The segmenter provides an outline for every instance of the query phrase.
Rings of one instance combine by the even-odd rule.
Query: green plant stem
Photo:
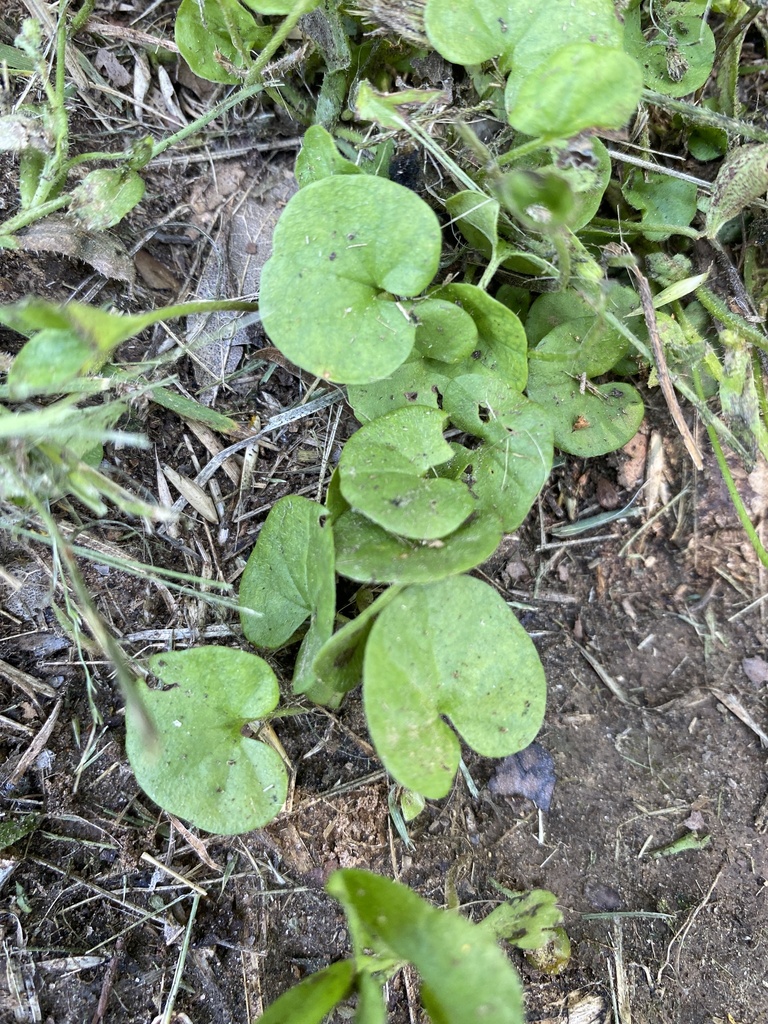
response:
[[[768,338],[756,327],[747,322],[744,318],[732,312],[729,307],[708,288],[702,285],[695,290],[696,297],[710,314],[714,318],[762,350],[768,352]]]
[[[10,235],[31,223],[69,204],[72,197],[68,193],[57,197],[20,213],[0,225],[0,235]]]
[[[710,423],[706,423],[706,427],[721,474],[740,521],[761,563],[768,569],[768,554],[748,514],[737,488],[718,437],[716,432]],[[698,368],[694,366],[693,373],[696,390],[702,403],[704,403],[704,393]]]
[[[705,125],[720,128],[734,135],[760,142],[768,142],[768,131],[742,121],[681,100],[676,99],[644,88],[642,97],[645,102],[669,111],[683,114],[691,122]]]
[[[301,0],[283,20],[275,33],[261,52],[248,74],[245,85],[249,85],[254,81],[255,77],[259,76],[278,49],[287,38],[303,16],[316,6],[316,0]]]
[[[74,38],[84,26],[93,11],[95,7],[95,0],[85,0],[79,10],[73,17],[70,25],[69,34],[69,38]]]

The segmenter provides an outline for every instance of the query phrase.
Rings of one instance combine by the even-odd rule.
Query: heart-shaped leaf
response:
[[[527,377],[527,344],[524,329],[518,317],[507,307],[476,286],[467,284],[450,284],[433,291],[430,297],[454,302],[473,319],[478,331],[478,343],[476,351],[464,364],[459,373],[492,371],[511,387],[523,390]]]
[[[371,738],[387,770],[403,785],[434,799],[448,794],[460,759],[460,744],[453,730],[442,720],[445,715],[469,746],[485,756],[501,757],[526,747],[534,738],[543,720],[546,692],[544,672],[532,642],[498,593],[480,580],[462,575],[429,585],[408,587],[381,613],[371,631],[365,651],[363,692],[365,711]]]
[[[477,437],[483,438],[484,443],[467,454],[464,476],[483,511],[490,513],[500,520],[505,533],[512,532],[520,526],[548,477],[552,467],[553,451],[552,425],[548,413],[495,377],[486,378],[475,375],[468,375],[454,379],[447,385],[442,406],[453,425]]]
[[[440,412],[420,405],[396,410],[365,425],[348,439],[339,464],[339,481],[341,494],[352,507],[383,528],[402,537],[419,540],[433,540],[455,531],[473,510],[475,503],[464,483],[438,477],[433,474],[434,467],[449,460],[454,454],[442,435],[446,417]]]
[[[427,287],[437,271],[441,242],[439,222],[430,207],[410,190],[384,179],[365,175],[337,175],[313,182],[292,197],[274,229],[273,254],[262,272],[260,301],[263,324],[273,342],[294,363],[323,378],[348,383],[364,383],[385,377],[406,359],[414,344],[416,326],[394,296],[415,296]]]
[[[69,211],[90,231],[102,231],[120,222],[124,216],[138,204],[144,195],[145,188],[144,181],[136,171],[125,169],[101,169],[95,170],[86,175],[73,191]]]
[[[137,683],[142,704],[157,733],[156,744],[147,743],[141,718],[129,702],[126,708],[126,750],[137,780],[148,795],[164,809],[211,833],[236,834],[262,827],[279,813],[287,794],[287,772],[276,750],[243,734],[245,725],[271,712],[279,701],[277,678],[265,661],[247,652],[213,646],[159,654],[149,659],[148,668],[165,687],[153,691],[143,682]]]
[[[643,85],[642,74],[638,63],[620,49],[597,46],[590,42],[574,43],[558,49],[537,66],[535,75],[530,75],[519,85],[516,78],[510,78],[507,88],[506,105],[510,124],[519,131],[530,136],[552,138],[569,138],[588,128],[621,128],[628,122],[640,99]]]
[[[372,948],[381,959],[412,962],[422,978],[421,997],[425,1008],[434,1024],[474,1024],[487,1021],[496,1024],[523,1024],[522,986],[510,962],[497,945],[492,935],[458,915],[432,907],[405,886],[361,870],[347,869],[333,873],[326,889],[344,905],[355,948]]]
[[[362,583],[423,583],[448,577],[475,567],[491,556],[501,541],[502,531],[500,522],[491,515],[474,515],[451,534],[438,540],[428,541],[412,541],[396,536],[377,526],[360,513],[349,511],[340,515],[333,526],[336,549],[336,567],[339,574]]]
[[[314,679],[311,669],[315,654],[332,633],[335,613],[335,581],[333,536],[331,528],[322,524],[327,511],[323,506],[300,496],[289,496],[279,500],[270,512],[244,570],[240,585],[239,598],[243,631],[250,642],[259,647],[276,648],[285,644],[309,617],[310,625],[297,658],[294,675],[294,692],[309,693],[311,698],[323,702],[322,694],[313,691]]]
[[[530,399],[548,411],[553,428],[555,445],[562,450],[583,457],[602,455],[622,447],[634,436],[642,421],[644,409],[641,397],[631,385],[621,382],[593,385],[589,377],[604,374],[615,363],[615,355],[599,338],[594,348],[590,349],[590,342],[582,346],[580,333],[569,322],[551,332],[530,354],[528,393]]]

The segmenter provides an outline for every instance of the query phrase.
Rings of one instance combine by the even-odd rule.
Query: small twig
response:
[[[64,702],[61,698],[54,707],[50,715],[29,746],[10,775],[3,783],[3,789],[10,792],[26,772],[37,759],[47,743]]]
[[[156,869],[166,874],[180,883],[186,885],[191,889],[199,896],[207,897],[207,892],[203,888],[160,861],[148,853],[143,852],[140,859],[150,864]]]
[[[752,716],[743,706],[737,697],[733,695],[727,694],[714,687],[710,687],[711,691],[716,698],[721,703],[744,724],[755,733],[759,739],[763,749],[768,749],[768,736],[764,730],[760,727]]]
[[[122,957],[124,946],[124,939],[122,935],[117,938],[115,945],[115,952],[109,963],[103,983],[96,1010],[92,1019],[92,1024],[99,1024],[105,1017],[110,994],[114,985],[117,975]]]
[[[570,640],[576,647],[601,680],[619,701],[626,706],[637,706],[637,702],[630,699],[626,694],[620,685],[588,651],[574,640]]]
[[[201,896],[197,893],[194,897],[187,924],[183,941],[171,986],[163,1013],[158,1019],[158,1024],[169,1024],[173,1018],[173,1009],[181,983],[191,938],[192,930]]]
[[[650,337],[659,383],[671,416],[681,436],[692,461],[698,470],[703,470],[703,460],[700,452],[684,418],[668,371],[663,347],[658,328],[652,295],[648,281],[636,264],[630,264],[627,269],[636,279],[645,321]]]

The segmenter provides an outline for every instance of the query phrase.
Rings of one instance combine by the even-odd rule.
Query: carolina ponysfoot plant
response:
[[[298,983],[268,1008],[260,1019],[265,1024],[320,1024],[336,1005],[355,997],[355,1024],[385,1024],[386,1006],[382,989],[387,980],[407,964],[412,964],[421,978],[421,1000],[433,1024],[465,1024],[487,1020],[499,1024],[522,1024],[524,1017],[521,983],[512,965],[495,943],[504,938],[523,950],[544,948],[556,933],[562,918],[552,894],[542,889],[526,893],[506,893],[509,898],[479,924],[472,924],[454,912],[436,909],[402,885],[361,870],[344,869],[333,873],[326,890],[343,904],[353,949],[353,957],[335,963]]]
[[[468,247],[466,280],[440,281],[439,266],[452,260],[433,207],[404,187],[363,171],[339,152],[330,134],[318,125],[309,129],[296,165],[300,190],[288,204],[275,230],[273,255],[263,270],[260,299],[262,321],[273,343],[298,365],[323,378],[347,385],[349,400],[362,426],[345,447],[323,505],[292,496],[275,504],[245,570],[240,589],[244,634],[258,648],[276,649],[300,638],[293,675],[293,692],[334,708],[360,682],[369,732],[385,767],[410,794],[439,798],[448,793],[459,762],[459,738],[486,756],[503,756],[527,746],[538,730],[544,711],[544,677],[535,650],[505,603],[489,585],[463,575],[492,555],[503,534],[519,527],[550,473],[554,448],[588,458],[618,449],[634,435],[644,412],[636,388],[617,377],[636,367],[629,352],[651,359],[647,330],[638,293],[624,282],[607,278],[591,237],[612,168],[603,143],[591,139],[583,155],[570,137],[586,129],[621,127],[637,105],[644,82],[675,95],[699,78],[712,59],[700,3],[666,4],[663,43],[668,54],[675,31],[686,41],[673,75],[645,57],[636,42],[641,5],[634,0],[622,27],[609,0],[588,0],[588,20],[566,0],[546,0],[532,13],[504,0],[457,5],[428,0],[425,25],[433,46],[447,59],[469,65],[473,81],[517,134],[511,147],[494,154],[469,140],[485,165],[471,172],[447,156],[407,110],[436,98],[437,92],[381,94],[362,81],[353,100],[359,119],[407,132],[430,151],[461,188],[439,194]],[[726,378],[695,303],[682,307],[679,300],[700,290],[703,279],[686,266],[658,270],[663,303],[675,303],[676,320],[658,313],[676,383],[695,399],[682,364],[694,345],[702,372]],[[673,234],[696,235],[697,189],[686,181],[629,175],[623,187],[625,200],[641,217],[621,226],[658,246]],[[731,164],[710,203],[705,232],[710,238],[754,197],[743,161]],[[229,744],[239,736],[244,711],[232,709],[222,676],[184,677],[227,722]],[[360,584],[368,598],[359,615],[337,628],[336,581],[339,576]],[[498,270],[558,282],[559,290],[537,295],[519,286],[488,293]],[[211,790],[197,774],[184,806],[190,819],[203,825],[209,812],[193,802],[199,786],[204,803]],[[493,58],[505,80],[501,105],[497,78],[477,76],[476,67]],[[188,743],[204,742],[206,719],[186,716]],[[140,779],[154,778],[143,761],[153,755],[129,744]],[[225,832],[249,827],[234,805]],[[692,17],[698,26],[701,49],[689,47]],[[182,697],[158,692],[155,710]],[[155,781],[149,792],[167,806],[169,797]],[[243,749],[236,756],[219,753],[239,773]],[[614,223],[594,237],[613,238]],[[273,783],[255,782],[260,793]]]
[[[334,126],[346,99],[365,130],[408,133],[445,172],[430,203],[381,175],[389,142],[382,136],[367,172],[351,160],[354,130],[341,128],[343,152],[319,122],[308,130],[296,165],[300,190],[287,205],[275,231],[273,255],[263,271],[259,309],[270,339],[289,359],[318,376],[343,385],[362,428],[348,441],[322,505],[302,498],[283,498],[271,512],[241,580],[244,635],[259,648],[275,649],[300,640],[293,676],[293,692],[334,708],[360,682],[371,736],[388,771],[413,794],[439,797],[448,792],[460,758],[457,735],[482,755],[505,756],[530,743],[544,715],[544,677],[535,651],[507,606],[490,586],[465,575],[495,552],[503,534],[519,527],[551,471],[554,448],[588,459],[620,447],[633,436],[644,413],[640,396],[623,378],[637,369],[638,354],[696,404],[717,447],[722,439],[746,457],[768,445],[752,347],[768,348],[763,332],[716,298],[686,253],[665,254],[667,239],[711,241],[765,189],[765,145],[746,147],[725,159],[708,200],[693,181],[642,172],[611,181],[611,155],[592,131],[622,128],[649,86],[659,103],[699,87],[713,68],[712,35],[704,16],[711,8],[736,26],[741,5],[697,0],[650,5],[631,0],[620,23],[609,0],[541,0],[533,13],[513,0],[427,1],[422,29],[444,59],[467,65],[464,82],[474,102],[506,126],[489,147],[458,123],[448,153],[428,126],[440,89],[378,93],[361,75],[391,78],[397,69],[328,3],[304,24],[317,44],[311,71],[321,82],[316,121]],[[216,831],[241,832],[277,812],[283,777],[248,732],[248,721],[278,715],[261,659],[249,654],[255,697],[227,689],[228,652],[203,648],[153,666],[163,688],[146,692],[158,732],[156,749],[142,743],[128,717],[130,757],[145,788],[164,806]],[[13,402],[64,394],[64,398],[20,421],[30,432],[21,448],[56,481],[49,494],[73,492],[101,512],[104,499],[82,484],[85,449],[68,433],[63,464],[40,431],[67,418],[82,394],[111,388],[104,366],[119,341],[157,318],[195,310],[189,307],[126,319],[71,304],[63,310],[33,303],[5,311],[4,323],[33,335],[12,364],[3,397]],[[200,73],[233,83],[244,77],[243,97],[266,87],[258,76],[310,3],[228,3],[181,5],[176,31],[192,62],[199,42]],[[642,240],[655,298],[634,291],[634,255],[617,239]],[[360,584],[360,613],[349,622],[336,615],[337,577]],[[253,801],[226,798],[214,814],[215,792],[229,793],[227,772],[253,785]],[[200,771],[188,753],[211,739],[213,756]],[[719,390],[730,423],[711,414],[706,400]],[[460,246],[441,229],[440,206],[456,225]],[[178,787],[157,768],[179,757]],[[622,220],[599,216],[611,204],[621,206]],[[97,424],[105,437],[114,422],[105,412]],[[728,128],[750,135],[750,127],[726,118]],[[290,7],[279,25],[263,19]],[[11,434],[4,408],[0,441]],[[229,32],[230,51],[216,41]],[[730,86],[722,107],[736,102]]]

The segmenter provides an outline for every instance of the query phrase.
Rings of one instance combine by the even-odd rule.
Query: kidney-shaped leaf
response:
[[[364,659],[363,690],[365,711],[372,740],[386,768],[399,783],[434,799],[448,794],[460,759],[460,744],[453,730],[442,719],[446,715],[469,746],[485,756],[502,757],[523,748],[533,740],[543,720],[546,691],[544,672],[532,642],[500,596],[490,586],[472,577],[458,576],[431,585],[408,587],[381,613],[370,633]]]
[[[417,405],[412,407],[398,409],[365,425],[348,440],[339,464],[339,479],[341,494],[352,507],[383,528],[406,538],[432,540],[453,532],[473,511],[475,503],[465,484],[433,475],[432,468],[450,460],[453,452],[441,434],[447,417],[440,411]]]
[[[599,47],[583,41],[562,47],[536,68],[536,74],[526,78],[519,87],[514,79],[509,79],[506,102],[509,123],[525,135],[553,138],[569,138],[588,128],[622,128],[627,122],[638,105],[643,85],[642,73],[636,61],[618,48]]]
[[[291,198],[275,229],[273,254],[262,272],[260,303],[263,324],[273,343],[294,363],[323,378],[346,383],[364,383],[387,376],[406,359],[413,346],[416,326],[393,298],[415,296],[428,286],[437,271],[441,244],[440,224],[431,208],[413,192],[393,182],[368,175],[331,176],[307,185]]]
[[[466,475],[471,491],[478,498],[481,510],[493,513],[501,522],[504,532],[512,532],[521,524],[547,479],[552,468],[553,452],[552,426],[547,412],[494,377],[466,375],[449,382],[445,390],[443,408],[455,426],[484,440],[484,444],[468,453]]]
[[[126,750],[137,780],[146,793],[164,809],[210,832],[231,835],[262,827],[279,813],[287,793],[287,773],[281,758],[273,748],[242,734],[246,724],[271,712],[279,701],[277,678],[265,661],[247,652],[212,646],[154,655],[147,666],[163,685],[163,689],[152,690],[143,682],[138,683],[142,704],[157,732],[156,743],[147,743],[139,716],[129,703],[126,708]]]
[[[621,448],[634,436],[642,421],[644,410],[642,399],[634,387],[623,382],[592,384],[589,377],[607,372],[616,360],[604,338],[598,337],[593,347],[588,333],[583,344],[580,339],[581,330],[566,322],[548,334],[530,354],[528,390],[529,398],[547,411],[553,428],[555,445],[563,451],[583,457],[595,457]]]
[[[426,583],[467,571],[489,558],[500,542],[502,534],[500,521],[493,516],[475,514],[452,533],[441,539],[432,541],[413,541],[391,534],[357,512],[348,511],[340,515],[333,527],[337,553],[337,571],[342,575],[362,583]]]
[[[368,945],[382,957],[411,962],[422,978],[422,1001],[434,1024],[466,1024],[484,1022],[496,1024],[523,1024],[522,986],[511,964],[496,944],[492,934],[457,915],[432,907],[405,886],[362,870],[347,869],[333,873],[326,889],[343,904],[356,945]]]

